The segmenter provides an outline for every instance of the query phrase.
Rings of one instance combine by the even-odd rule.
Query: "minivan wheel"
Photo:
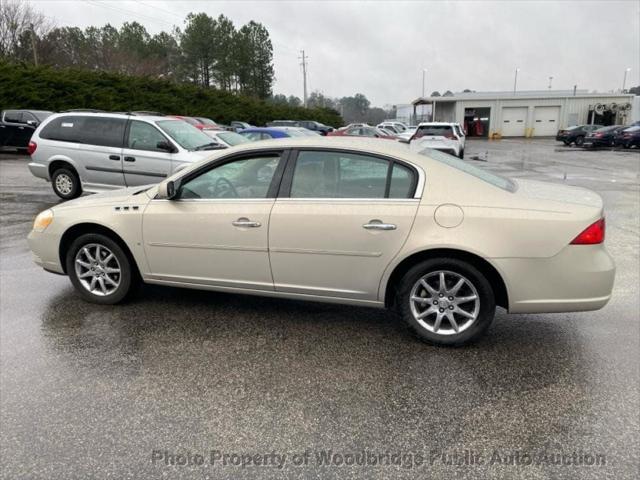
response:
[[[132,286],[136,279],[130,260],[120,246],[110,238],[100,234],[84,234],[73,242],[66,255],[66,269],[72,283],[80,295],[89,302],[101,304],[114,304],[123,300],[132,290]]]
[[[67,200],[79,197],[81,195],[82,191],[79,178],[76,172],[69,168],[58,168],[53,174],[51,178],[52,186],[55,193],[61,198]]]
[[[495,315],[495,299],[492,287],[480,271],[466,262],[451,258],[427,260],[411,268],[404,276],[400,284],[398,301],[401,315],[412,331],[421,339],[432,344],[448,346],[462,345],[478,338],[488,329]]]

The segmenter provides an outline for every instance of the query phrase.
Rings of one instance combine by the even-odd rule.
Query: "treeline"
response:
[[[75,27],[54,28],[47,18],[32,9],[28,3],[11,0],[1,0],[0,5],[0,59],[6,61],[25,62],[62,68],[69,67],[167,79],[181,83],[190,83],[204,87],[214,87],[221,90],[264,99],[271,95],[274,81],[273,49],[268,30],[263,25],[252,21],[238,28],[224,14],[215,19],[204,13],[190,14],[185,19],[183,28],[174,27],[172,31],[151,35],[139,22],[126,22],[118,29],[108,24],[101,27],[92,26],[82,29]]]
[[[208,88],[188,83],[181,84],[169,80],[90,70],[27,65],[0,61],[0,105],[1,109],[14,108],[39,109],[58,111],[80,108],[91,108],[115,111],[151,110],[169,114],[179,114],[208,117],[222,123],[238,120],[260,125],[275,119],[316,120],[335,127],[342,125],[342,119],[336,111],[328,108],[306,108],[283,105],[218,89]]]

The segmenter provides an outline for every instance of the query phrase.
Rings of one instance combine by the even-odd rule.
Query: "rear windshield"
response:
[[[230,145],[233,146],[244,143],[249,143],[250,140],[243,136],[237,133],[233,132],[224,132],[222,133],[218,133],[217,136]]]
[[[419,152],[419,153],[464,172],[501,189],[512,192],[516,191],[516,184],[510,179],[492,173],[488,171],[477,167],[470,164],[465,161],[444,152],[432,149],[425,149]]]
[[[417,130],[415,135],[417,139],[418,138],[424,136],[453,136],[453,131],[451,125],[436,125],[434,126],[420,126]]]
[[[628,128],[623,131],[625,132],[636,132],[640,130],[640,126],[634,126],[629,128]]]
[[[617,126],[607,126],[609,127],[605,127],[597,129],[596,132],[607,132],[615,130],[621,127]]]

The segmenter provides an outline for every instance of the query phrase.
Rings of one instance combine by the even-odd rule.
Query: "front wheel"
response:
[[[403,319],[419,338],[432,344],[448,346],[462,345],[478,338],[488,329],[495,315],[495,299],[492,287],[480,271],[466,262],[451,258],[427,260],[413,267],[404,275],[399,288],[398,301]]]
[[[137,281],[136,271],[128,257],[120,246],[109,237],[99,234],[84,234],[75,240],[67,252],[66,259],[66,269],[72,283],[81,296],[89,302],[101,304],[114,304],[123,300],[132,291],[132,287]]]
[[[459,158],[462,159],[464,158],[464,149],[461,149],[459,154]]]

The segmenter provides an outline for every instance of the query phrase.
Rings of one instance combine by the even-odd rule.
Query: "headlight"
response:
[[[54,215],[53,210],[49,209],[38,214],[34,221],[33,230],[38,232],[42,232],[52,223]]]

